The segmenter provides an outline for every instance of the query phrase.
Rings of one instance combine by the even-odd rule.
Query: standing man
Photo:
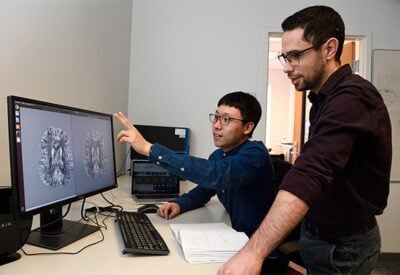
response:
[[[284,67],[285,72],[297,90],[305,92],[310,90],[309,99],[311,101],[309,138],[293,167],[286,175],[280,187],[277,197],[263,222],[244,248],[219,269],[218,274],[260,274],[263,260],[295,226],[303,220],[300,246],[303,260],[309,274],[369,274],[378,258],[381,243],[379,231],[375,216],[382,213],[387,204],[392,152],[390,119],[382,97],[371,83],[357,75],[353,74],[351,68],[348,64],[341,66],[340,58],[345,38],[344,24],[340,15],[330,7],[322,6],[312,6],[299,11],[283,21],[282,52],[278,57]]]
[[[248,93],[240,92],[233,92],[222,97],[215,112],[209,115],[212,126],[212,132],[215,146],[220,147],[212,153],[208,160],[191,156],[188,154],[175,152],[158,143],[152,144],[148,142],[128,120],[122,113],[116,113],[115,117],[121,122],[124,128],[117,136],[117,142],[129,142],[133,149],[139,153],[149,157],[150,161],[168,170],[178,176],[198,184],[194,189],[178,198],[173,202],[167,203],[158,210],[158,214],[166,219],[171,219],[181,213],[204,206],[212,196],[216,194],[230,216],[232,225],[235,230],[244,232],[250,237],[260,224],[270,207],[275,195],[275,190],[273,182],[273,169],[267,148],[261,141],[249,141],[261,117],[261,107],[257,99]]]

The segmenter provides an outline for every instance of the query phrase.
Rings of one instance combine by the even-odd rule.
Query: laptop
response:
[[[132,176],[131,192],[134,197],[134,199],[138,204],[161,203],[167,202],[179,196],[180,188],[180,178],[161,167],[146,160],[132,160],[131,170]]]

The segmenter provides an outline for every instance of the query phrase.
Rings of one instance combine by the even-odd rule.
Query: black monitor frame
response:
[[[185,127],[166,126],[150,125],[135,124],[135,126],[145,139],[152,143],[158,143],[163,145],[175,151],[180,152],[189,153],[190,149],[190,129]],[[142,155],[131,149],[130,156],[131,160],[144,160],[148,159],[146,156]]]
[[[50,249],[56,250],[96,231],[100,227],[81,222],[62,219],[62,207],[75,201],[81,200],[93,195],[98,194],[117,187],[113,130],[113,115],[73,107],[16,96],[7,96],[10,155],[11,181],[14,199],[16,203],[15,211],[18,216],[32,216],[40,213],[40,229],[31,232],[28,243]],[[48,127],[42,137],[41,143],[50,129],[60,129],[56,124],[44,126],[42,120],[47,120],[45,114],[57,116],[71,127],[71,137],[73,132],[81,138],[80,146],[83,146],[83,132],[87,133],[86,142],[90,141],[95,145],[99,138],[95,136],[100,134],[100,139],[104,138],[109,146],[99,145],[101,149],[93,149],[105,154],[108,158],[104,173],[101,161],[91,162],[87,159],[87,155],[92,156],[91,153],[83,153],[81,149],[79,159],[86,157],[86,174],[88,179],[85,183],[90,182],[99,183],[98,178],[103,178],[99,187],[88,187],[82,184],[82,168],[78,167],[82,163],[74,163],[71,169],[68,195],[64,197],[59,197],[40,202],[40,204],[27,207],[25,189],[35,190],[32,185],[37,183],[40,178],[47,186],[42,185],[47,188],[53,184],[62,185],[66,182],[46,182],[42,175],[38,176],[31,169],[31,174],[37,179],[24,178],[24,169],[29,170],[29,167],[24,159],[23,142],[35,138],[24,134],[24,127],[30,127],[32,132],[33,127]],[[24,119],[31,120],[30,116],[22,117],[20,111],[31,112],[40,119],[29,121],[39,125],[23,124]],[[89,132],[85,132],[85,127],[77,127],[81,125],[81,121],[88,126],[93,136],[91,140]],[[67,152],[63,151],[62,156],[64,165]],[[71,163],[76,161],[75,156],[69,158]],[[40,170],[40,159],[37,163],[37,170]],[[97,167],[91,171],[93,162]],[[69,155],[77,152],[71,149]],[[60,178],[65,179],[67,173]],[[50,195],[57,192],[49,191]],[[95,171],[96,175],[90,174]]]

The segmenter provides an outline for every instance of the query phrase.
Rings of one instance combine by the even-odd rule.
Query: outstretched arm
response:
[[[280,190],[271,208],[261,224],[245,246],[241,250],[219,269],[218,275],[253,274],[255,275],[260,273],[264,260],[281,242],[285,237],[303,218],[310,207],[305,202],[293,194],[284,190]]]

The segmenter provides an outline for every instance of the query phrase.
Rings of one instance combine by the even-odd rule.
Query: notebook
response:
[[[174,175],[165,169],[146,160],[133,160],[131,165],[132,179],[132,185],[131,192],[136,202],[145,204],[152,203],[158,203],[167,202],[179,196],[180,188],[180,178]]]

